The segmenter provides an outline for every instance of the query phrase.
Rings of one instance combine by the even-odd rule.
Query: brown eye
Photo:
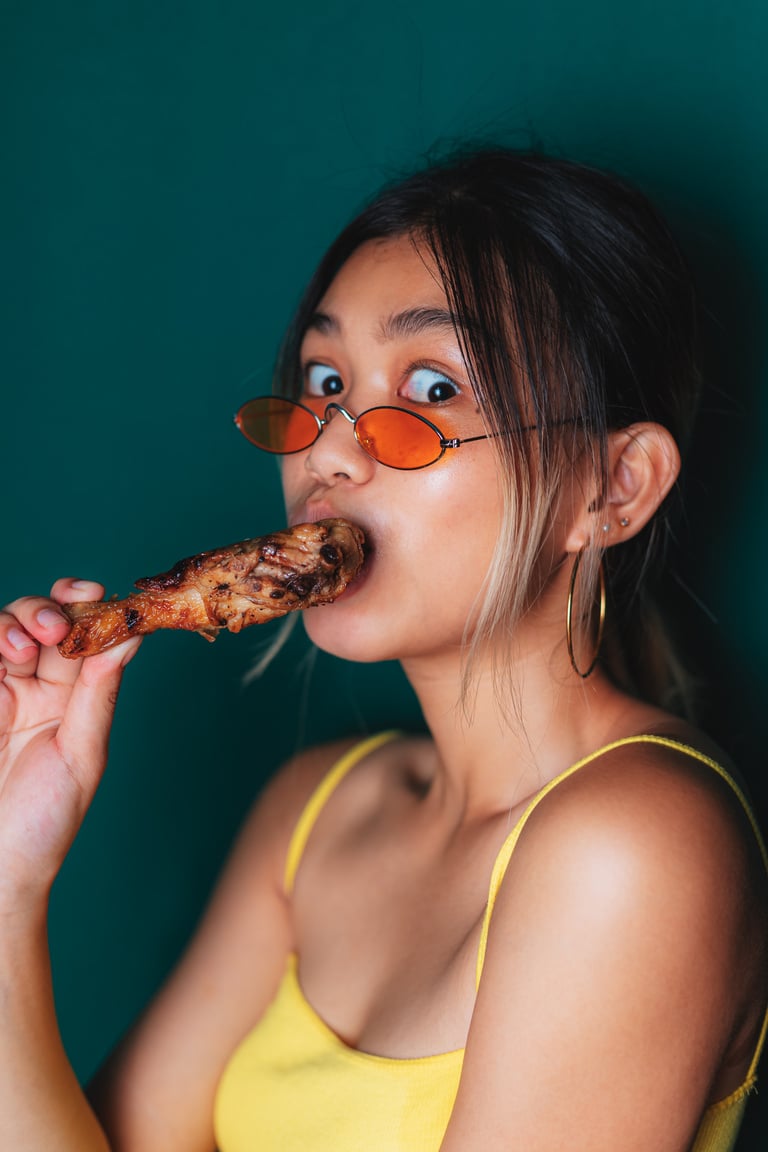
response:
[[[339,374],[327,365],[316,363],[308,366],[306,372],[306,392],[309,396],[322,398],[338,395],[343,391],[343,382]]]
[[[455,383],[443,374],[430,368],[422,367],[411,372],[405,384],[399,393],[401,397],[416,403],[427,404],[436,404],[451,400],[460,394],[460,389]]]

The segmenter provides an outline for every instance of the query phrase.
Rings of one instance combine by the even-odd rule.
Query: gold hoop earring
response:
[[[606,612],[606,587],[603,561],[601,556],[598,570],[600,585],[600,602],[597,635],[594,655],[591,662],[586,670],[582,671],[577,664],[573,647],[573,604],[576,579],[585,548],[582,548],[575,557],[570,578],[566,614],[566,640],[569,659],[572,667],[578,676],[583,679],[588,678],[596,666],[602,641]]]

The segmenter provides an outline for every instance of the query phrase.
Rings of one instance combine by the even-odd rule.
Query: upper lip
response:
[[[314,523],[322,519],[333,518],[339,516],[339,512],[335,509],[326,501],[308,501],[299,509],[300,522],[305,522]]]
[[[329,501],[324,499],[309,499],[300,505],[291,513],[290,518],[292,524],[303,523],[314,523],[320,520],[341,517],[355,521],[355,517],[348,516]]]

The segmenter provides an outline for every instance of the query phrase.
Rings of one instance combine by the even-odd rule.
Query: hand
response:
[[[69,631],[70,623],[57,606],[68,602],[101,599],[104,588],[92,582],[65,579],[55,582],[49,598],[29,597],[17,600],[0,612],[0,913],[9,914],[47,902],[48,892],[93,798],[106,763],[109,734],[122,671],[140,644],[137,638],[85,660],[64,660],[55,647]]]

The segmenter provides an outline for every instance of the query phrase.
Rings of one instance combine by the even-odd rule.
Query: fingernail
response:
[[[51,609],[43,609],[38,613],[36,618],[38,623],[45,628],[51,628],[63,623],[68,622],[65,616]]]
[[[81,580],[74,580],[71,584],[71,588],[79,590],[84,590],[90,587],[91,583],[87,581]]]
[[[15,650],[20,651],[26,648],[34,647],[35,643],[30,637],[17,628],[10,628],[7,634],[7,638],[9,642]]]

